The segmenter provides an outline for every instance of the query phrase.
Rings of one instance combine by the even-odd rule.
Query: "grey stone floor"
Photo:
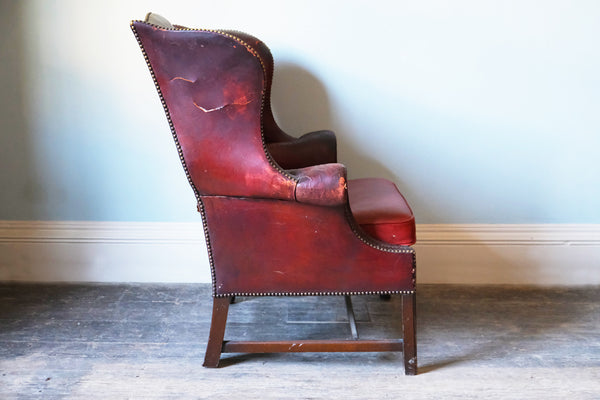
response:
[[[541,288],[427,285],[417,288],[419,376],[404,376],[401,353],[371,353],[224,355],[221,369],[201,368],[209,326],[211,302],[209,285],[138,284],[34,285],[0,283],[0,399],[62,398],[73,399],[164,399],[197,398],[247,399],[254,398],[293,399],[394,399],[403,398],[428,399],[469,398],[500,399],[600,399],[600,288]],[[231,307],[226,339],[279,339],[346,338],[349,334],[343,297],[304,297],[300,298],[241,298]],[[385,302],[374,296],[362,296],[353,298],[361,338],[399,337],[400,298]]]

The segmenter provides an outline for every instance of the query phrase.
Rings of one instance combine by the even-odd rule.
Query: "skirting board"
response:
[[[201,223],[191,223],[22,221],[0,221],[0,281],[55,282],[210,282],[210,272]],[[417,283],[478,284],[570,285],[600,285],[600,225],[582,224],[521,225],[481,224],[451,224],[417,225]]]

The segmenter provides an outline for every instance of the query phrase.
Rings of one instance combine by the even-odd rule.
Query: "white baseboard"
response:
[[[201,223],[68,222],[60,221],[0,221],[0,281],[59,282],[210,282],[210,272]],[[600,285],[600,225],[572,224],[533,225],[467,224],[417,225],[417,283],[480,284],[573,285]]]
[[[474,225],[470,224],[436,225],[417,225],[417,253],[418,283],[545,285],[600,285],[600,224],[486,224]]]
[[[54,281],[69,282],[211,282],[211,276],[201,223],[143,223],[121,222],[74,222],[52,221],[35,222],[21,221],[0,221],[0,280],[50,282]]]

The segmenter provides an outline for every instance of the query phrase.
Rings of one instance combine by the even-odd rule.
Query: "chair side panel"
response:
[[[217,296],[236,294],[247,295],[283,294],[288,295],[391,293],[412,292],[415,288],[414,252],[410,248],[397,247],[398,252],[376,248],[362,241],[349,225],[344,207],[323,207],[285,201],[218,197],[208,196],[202,198],[212,254],[215,290]]]

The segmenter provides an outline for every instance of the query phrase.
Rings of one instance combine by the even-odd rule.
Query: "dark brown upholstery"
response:
[[[415,222],[410,208],[393,183],[382,179],[347,180],[346,167],[336,161],[336,138],[331,131],[312,132],[298,138],[288,135],[277,126],[271,111],[270,94],[273,66],[271,53],[263,43],[248,34],[231,31],[194,30],[135,21],[131,25],[148,64],[167,115],[182,163],[195,194],[204,224],[213,280],[214,310],[205,366],[217,366],[221,352],[299,351],[297,346],[286,347],[284,342],[224,342],[223,338],[229,301],[237,296],[401,294],[403,299],[404,340],[370,341],[304,341],[304,351],[404,351],[406,374],[416,374],[416,347],[414,331],[415,291],[415,254],[411,246],[415,241]]]

